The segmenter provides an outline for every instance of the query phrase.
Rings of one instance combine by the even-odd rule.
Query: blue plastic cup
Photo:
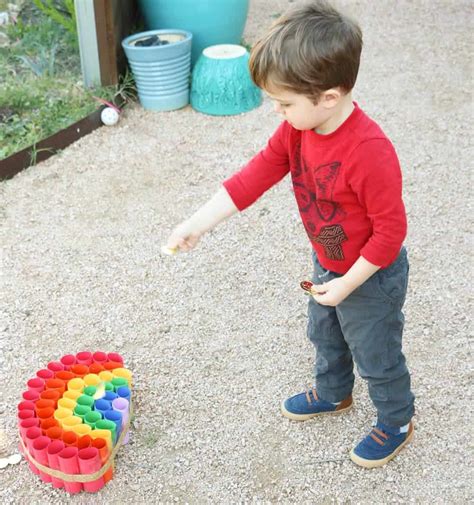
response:
[[[118,396],[118,394],[113,391],[108,391],[104,394],[106,395],[102,398],[104,399],[110,402],[111,402],[117,398]]]
[[[105,416],[105,412],[106,412],[112,409],[111,402],[108,401],[102,398],[103,399],[96,400],[94,403],[94,410],[102,414],[102,416]]]
[[[131,393],[130,388],[125,386],[121,387],[120,386],[117,390],[117,393],[118,397],[124,398],[130,401]]]
[[[116,427],[116,439],[117,441],[120,436],[120,435],[122,428],[122,415],[119,411],[113,410],[109,410],[104,413],[104,418],[115,423]]]

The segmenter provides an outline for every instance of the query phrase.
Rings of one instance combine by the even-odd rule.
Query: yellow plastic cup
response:
[[[63,419],[74,416],[73,415],[73,411],[70,409],[62,408],[58,408],[54,413],[54,418],[61,424]]]
[[[87,374],[83,378],[85,386],[96,386],[101,380],[98,374]]]
[[[104,429],[95,429],[88,433],[93,439],[100,438],[101,438],[105,439],[109,450],[112,450],[112,434],[110,430]]]
[[[73,391],[77,391],[82,392],[83,388],[85,387],[83,378],[75,377],[68,382],[68,390]]]
[[[72,400],[76,403],[78,397],[82,395],[82,392],[78,390],[67,390],[69,391],[65,391],[63,395],[63,398],[67,398]]]
[[[77,402],[74,400],[67,398],[64,397],[58,400],[58,407],[60,408],[64,408],[72,411],[75,407]]]
[[[77,425],[73,425],[71,430],[69,431],[72,431],[78,435],[78,437],[86,435],[90,435],[90,434],[92,430],[91,426],[90,426],[86,424],[75,424]]]
[[[117,368],[112,370],[114,377],[118,377],[125,378],[128,382],[130,389],[132,386],[132,373],[129,369],[123,368]]]
[[[111,382],[114,376],[112,372],[106,370],[99,372],[99,377],[102,381],[107,382]]]
[[[74,431],[74,427],[79,425],[82,424],[82,420],[80,417],[76,416],[72,416],[62,419],[60,422],[64,431]]]

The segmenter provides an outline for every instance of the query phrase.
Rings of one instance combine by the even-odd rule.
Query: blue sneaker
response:
[[[382,466],[395,457],[401,450],[413,437],[414,427],[411,421],[409,425],[407,433],[400,433],[398,429],[391,428],[378,421],[370,433],[351,451],[350,456],[353,462],[361,466],[368,468],[373,468]],[[399,433],[394,433],[396,429]]]
[[[343,412],[352,408],[352,394],[337,405],[336,404],[319,399],[316,391],[313,386],[309,391],[305,387],[305,392],[295,395],[283,401],[281,405],[281,411],[284,416],[290,419],[298,421],[304,421],[323,414],[338,414]]]

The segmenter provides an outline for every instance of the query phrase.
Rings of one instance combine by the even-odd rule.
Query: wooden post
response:
[[[118,83],[120,75],[124,73],[126,66],[126,59],[120,42],[130,33],[138,20],[138,9],[136,0],[75,0],[79,43],[84,84],[89,87],[98,84],[105,85],[114,85]]]

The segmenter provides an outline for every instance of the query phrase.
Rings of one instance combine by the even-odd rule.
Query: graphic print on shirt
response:
[[[342,226],[333,221],[342,221],[346,215],[339,203],[333,200],[333,190],[340,171],[341,163],[336,161],[310,168],[305,161],[301,154],[301,142],[296,147],[294,157],[293,184],[296,198],[303,222],[309,237],[312,241],[322,245],[328,259],[335,260],[345,260],[342,243],[348,239]],[[320,227],[321,221],[326,224]],[[315,192],[311,191],[313,185]]]

